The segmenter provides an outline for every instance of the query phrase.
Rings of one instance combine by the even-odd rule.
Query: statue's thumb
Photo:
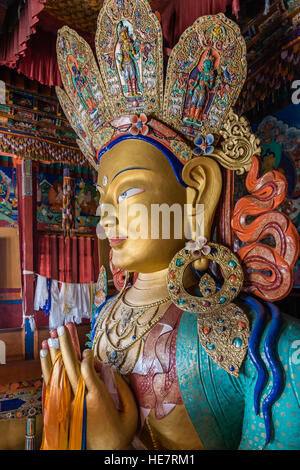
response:
[[[82,377],[84,381],[88,391],[91,392],[98,390],[99,386],[99,379],[95,370],[94,365],[94,360],[93,353],[91,349],[87,349],[82,352],[81,371]]]
[[[135,431],[137,425],[138,415],[137,407],[133,393],[128,385],[122,377],[117,373],[115,373],[116,384],[121,401],[123,406],[123,410],[120,414],[120,417],[126,429],[130,430]]]

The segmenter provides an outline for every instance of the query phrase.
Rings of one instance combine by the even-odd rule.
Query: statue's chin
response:
[[[113,250],[112,258],[112,262],[116,268],[131,272],[146,273],[150,273],[160,271],[168,267],[169,261],[167,260],[163,263],[161,259],[156,260],[149,257],[141,256],[137,253],[134,254],[130,253],[130,254],[124,250],[119,250],[117,251]]]

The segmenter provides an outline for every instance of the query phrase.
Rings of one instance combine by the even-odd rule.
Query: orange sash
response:
[[[58,351],[53,364],[45,394],[44,411],[44,421],[43,436],[41,450],[68,450],[68,441],[70,414],[71,396],[71,388],[62,359],[61,351]]]
[[[75,398],[74,397],[73,409],[71,419],[70,429],[69,450],[81,450],[82,446],[83,417],[84,409],[85,384],[81,375],[80,376],[78,382]]]

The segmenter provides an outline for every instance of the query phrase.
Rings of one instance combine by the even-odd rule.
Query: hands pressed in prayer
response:
[[[59,347],[61,351],[63,363],[69,379],[72,391],[72,401],[74,400],[80,375],[82,375],[85,385],[87,417],[86,428],[86,448],[91,450],[106,449],[129,449],[137,427],[138,413],[134,396],[126,382],[118,373],[114,372],[115,383],[122,405],[122,411],[118,411],[112,398],[108,390],[103,381],[99,377],[95,369],[94,359],[92,350],[88,349],[83,351],[81,362],[79,360],[72,342],[71,336],[67,327],[59,327],[57,331],[58,335],[58,339],[49,341],[49,349],[42,349],[40,358],[43,376],[46,385],[48,384],[51,369],[57,350],[54,346]]]

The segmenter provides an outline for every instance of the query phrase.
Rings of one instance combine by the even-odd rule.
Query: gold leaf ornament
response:
[[[260,139],[255,136],[251,131],[250,125],[247,119],[243,117],[239,117],[231,109],[224,125],[219,133],[224,140],[221,140],[219,145],[210,156],[216,159],[223,167],[236,171],[237,174],[242,174],[250,169],[253,155],[259,156],[261,154]]]
[[[176,253],[169,266],[167,278],[167,283],[170,296],[173,303],[186,312],[198,315],[197,325],[199,341],[212,360],[229,373],[237,377],[247,351],[250,330],[248,318],[242,309],[233,302],[242,287],[244,278],[242,268],[237,257],[227,247],[214,243],[206,243],[209,248],[204,256],[202,249],[190,249],[186,247]],[[199,284],[201,295],[192,295],[186,291],[183,284],[183,276],[188,265],[203,257],[219,264],[224,281],[218,290],[212,277],[206,273],[202,277]]]

